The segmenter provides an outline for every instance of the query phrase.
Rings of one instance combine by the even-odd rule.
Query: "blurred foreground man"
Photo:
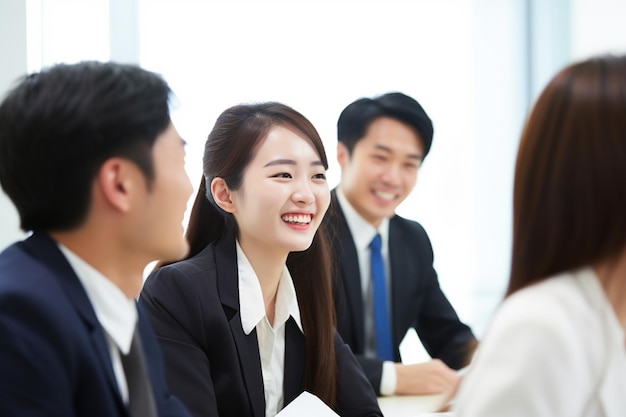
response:
[[[18,209],[22,230],[32,232],[32,236],[5,249],[0,255],[0,416],[114,417],[190,416],[179,401],[168,393],[160,352],[148,320],[137,307],[135,300],[142,286],[144,268],[151,260],[183,257],[188,250],[181,223],[192,188],[184,168],[184,143],[169,120],[169,86],[158,76],[134,66],[109,63],[86,62],[72,65],[58,65],[24,78],[6,97],[0,106],[0,185]]]

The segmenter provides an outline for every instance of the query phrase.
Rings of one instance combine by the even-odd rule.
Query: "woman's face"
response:
[[[322,161],[310,141],[300,133],[283,126],[274,126],[269,132],[266,139],[261,142],[254,157],[245,170],[241,187],[230,194],[234,209],[233,213],[238,223],[240,244],[244,247],[259,245],[266,249],[273,248],[286,252],[307,250],[330,204],[330,193]]]

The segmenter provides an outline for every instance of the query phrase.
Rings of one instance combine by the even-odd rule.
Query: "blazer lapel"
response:
[[[118,406],[122,410],[127,410],[120,395],[118,384],[113,371],[109,349],[102,326],[99,322],[87,295],[79,279],[69,263],[54,241],[46,235],[36,233],[23,242],[26,251],[48,267],[59,284],[63,289],[68,299],[82,320],[89,335],[99,365],[108,382]]]
[[[390,219],[389,228],[389,250],[391,301],[391,322],[393,326],[394,347],[399,345],[403,336],[401,328],[397,328],[403,320],[395,320],[394,317],[405,317],[407,313],[406,307],[414,305],[415,301],[411,299],[412,294],[407,285],[410,280],[415,280],[418,271],[412,270],[411,263],[406,260],[415,259],[416,255],[415,253],[416,249],[406,240],[404,231],[398,222],[395,216]],[[398,279],[394,279],[394,277],[402,277]]]
[[[365,346],[365,335],[363,315],[364,308],[363,303],[360,271],[357,250],[346,220],[342,210],[336,197],[336,193],[333,189],[331,196],[333,209],[332,220],[335,225],[334,231],[341,247],[337,250],[341,253],[340,262],[341,273],[343,277],[343,282],[345,286],[344,293],[348,302],[350,315],[355,324],[356,332],[356,344],[363,350]]]
[[[256,330],[247,335],[243,332],[239,303],[237,262],[234,236],[229,234],[216,244],[215,254],[219,296],[228,319],[230,327],[235,343],[244,381],[246,386],[251,408],[255,417],[265,417],[265,402],[263,381]]]
[[[283,389],[284,395],[284,406],[286,406],[298,396],[302,391],[304,368],[306,353],[305,338],[293,318],[289,318],[285,327],[285,348],[284,371]]]

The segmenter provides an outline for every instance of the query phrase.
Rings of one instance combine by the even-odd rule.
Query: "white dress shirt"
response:
[[[454,406],[456,417],[554,417],[558,416],[577,417],[626,417],[626,402],[624,398],[626,383],[626,352],[624,331],[592,268],[584,268],[577,271],[558,275],[516,292],[505,300],[498,309],[461,383]]]
[[[274,322],[272,326],[267,319],[262,291],[258,278],[252,266],[237,241],[237,254],[240,308],[243,332],[248,336],[256,327],[263,378],[266,408],[265,417],[273,417],[283,408],[284,400],[283,384],[284,376],[285,341],[285,324],[291,315],[302,332],[300,313],[295,290],[289,271],[285,266],[278,285],[275,304]]]
[[[351,234],[355,244],[359,263],[364,311],[365,337],[365,347],[364,354],[368,357],[376,357],[376,346],[374,324],[373,320],[374,314],[373,307],[370,256],[369,244],[376,235],[380,234],[382,243],[381,251],[385,267],[385,277],[387,304],[391,309],[390,271],[389,252],[389,219],[384,217],[378,229],[375,228],[362,217],[358,213],[351,205],[339,186],[336,190],[337,199],[344,214]],[[395,393],[396,385],[396,373],[394,363],[386,360],[383,364],[380,391],[382,395],[391,395]],[[391,318],[391,311],[388,312]]]
[[[135,299],[128,299],[125,295],[115,284],[69,249],[63,245],[59,244],[60,249],[75,272],[84,288],[98,320],[103,327],[111,358],[113,369],[123,401],[128,404],[128,387],[120,356],[120,351],[125,355],[129,353],[137,321],[137,311]]]

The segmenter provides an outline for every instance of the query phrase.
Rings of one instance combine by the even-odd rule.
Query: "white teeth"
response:
[[[289,223],[300,224],[307,224],[311,223],[312,215],[282,215],[282,220]]]
[[[391,193],[387,193],[379,191],[374,191],[375,194],[379,197],[383,199],[391,201],[392,200],[395,198],[395,194]]]

